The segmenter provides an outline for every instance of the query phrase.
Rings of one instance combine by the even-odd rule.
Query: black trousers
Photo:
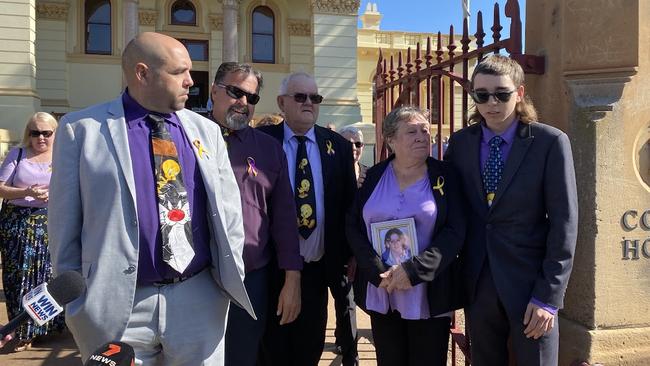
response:
[[[341,273],[336,275],[328,281],[330,290],[334,301],[336,315],[335,342],[337,346],[340,346],[342,353],[342,366],[353,366],[358,365],[357,333],[356,312],[356,305],[354,301],[354,293],[352,289],[352,283],[348,281],[347,273]]]
[[[378,366],[446,366],[451,319],[447,317],[433,318],[421,320],[410,320],[402,319],[398,311],[392,311],[386,314],[369,311]]]
[[[268,273],[267,266],[247,273],[245,277],[244,284],[258,320],[254,320],[246,311],[235,305],[231,304],[228,315],[228,320],[225,339],[225,366],[253,366],[256,364],[259,346],[266,326],[269,303],[268,288]]]
[[[294,322],[284,325],[279,325],[280,317],[276,316],[277,297],[270,304],[267,326],[258,360],[258,365],[267,366],[317,366],[323,350],[327,320],[327,281],[324,260],[316,262],[305,263],[301,275],[301,312]],[[276,285],[283,285],[283,271],[277,270],[275,281],[275,291],[279,292]]]
[[[558,362],[558,353],[559,341],[558,320],[556,315],[553,329],[537,340],[526,338],[524,331],[523,319],[512,319],[508,316],[495,288],[489,265],[486,264],[482,270],[477,286],[476,296],[474,302],[468,306],[466,311],[471,347],[472,366],[509,365],[508,337],[512,337],[512,348],[518,365],[535,366],[556,366]]]

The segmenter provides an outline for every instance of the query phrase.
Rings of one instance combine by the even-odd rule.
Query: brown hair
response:
[[[475,68],[472,74],[470,88],[474,89],[473,83],[476,75],[480,74],[500,76],[509,76],[513,82],[516,88],[524,84],[524,72],[521,66],[514,60],[506,56],[496,54],[488,56],[481,61]],[[524,123],[529,123],[537,121],[538,117],[537,112],[529,96],[525,94],[521,101],[516,104],[515,108],[515,112],[519,120]],[[483,118],[475,107],[469,118],[470,124],[481,122]]]

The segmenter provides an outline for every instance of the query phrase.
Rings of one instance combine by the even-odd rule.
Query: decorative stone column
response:
[[[123,0],[123,12],[124,34],[124,43],[122,48],[124,49],[129,42],[139,33],[139,22],[140,24],[138,5],[138,0]]]
[[[35,51],[37,67],[36,72],[36,88],[40,94],[41,111],[63,113],[69,111],[69,96],[68,92],[69,78],[69,72],[66,66],[66,45],[69,8],[68,3],[39,1],[36,6],[36,32]]]
[[[325,98],[320,110],[320,114],[318,123],[324,125],[331,123],[341,126],[362,121],[360,107],[357,96],[357,16],[360,4],[360,0],[311,0],[313,14],[312,19],[312,32],[314,55],[314,74],[320,92]]]
[[[223,62],[235,62],[239,61],[238,50],[238,26],[237,22],[240,3],[240,0],[219,0],[222,2],[223,14]]]
[[[36,90],[35,31],[36,27],[35,16],[36,12],[35,5],[35,0],[0,0],[0,8],[3,14],[0,18],[0,30],[3,40],[0,44],[0,69],[5,71],[0,76],[0,111],[2,115],[0,119],[0,129],[9,130],[9,138],[16,143],[21,139],[24,126],[28,119],[35,111],[40,110],[40,99]]]
[[[646,26],[650,19],[650,3],[645,0],[547,0],[527,3],[526,53],[545,55],[547,64],[545,75],[527,75],[527,87],[544,121],[562,128],[571,138],[575,164],[579,199],[579,232],[573,271],[566,296],[565,307],[560,314],[560,365],[570,365],[576,361],[614,365],[650,365],[650,200],[650,67],[650,28]]]

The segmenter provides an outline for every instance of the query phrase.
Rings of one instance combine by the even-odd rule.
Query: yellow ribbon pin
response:
[[[439,176],[437,179],[436,184],[432,186],[433,191],[434,190],[438,190],[441,196],[444,196],[444,190],[443,192],[444,182],[444,178],[443,176]]]
[[[326,146],[327,150],[326,151],[328,155],[334,155],[335,151],[333,148],[332,142],[330,140],[326,140]]]
[[[207,156],[205,157],[209,159],[207,152],[199,140],[198,139],[193,141],[193,144],[197,149],[199,157],[200,158],[202,159],[204,154]]]

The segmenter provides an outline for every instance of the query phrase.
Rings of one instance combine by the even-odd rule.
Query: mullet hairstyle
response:
[[[471,79],[470,88],[474,90],[474,79],[477,74],[481,74],[499,76],[509,76],[516,88],[524,84],[524,72],[521,66],[514,60],[506,56],[496,54],[485,57],[474,69]],[[521,122],[526,124],[534,122],[538,120],[538,114],[530,98],[525,94],[521,101],[516,104],[515,109],[516,116]],[[472,124],[482,122],[483,118],[475,106],[469,118],[469,123]]]

